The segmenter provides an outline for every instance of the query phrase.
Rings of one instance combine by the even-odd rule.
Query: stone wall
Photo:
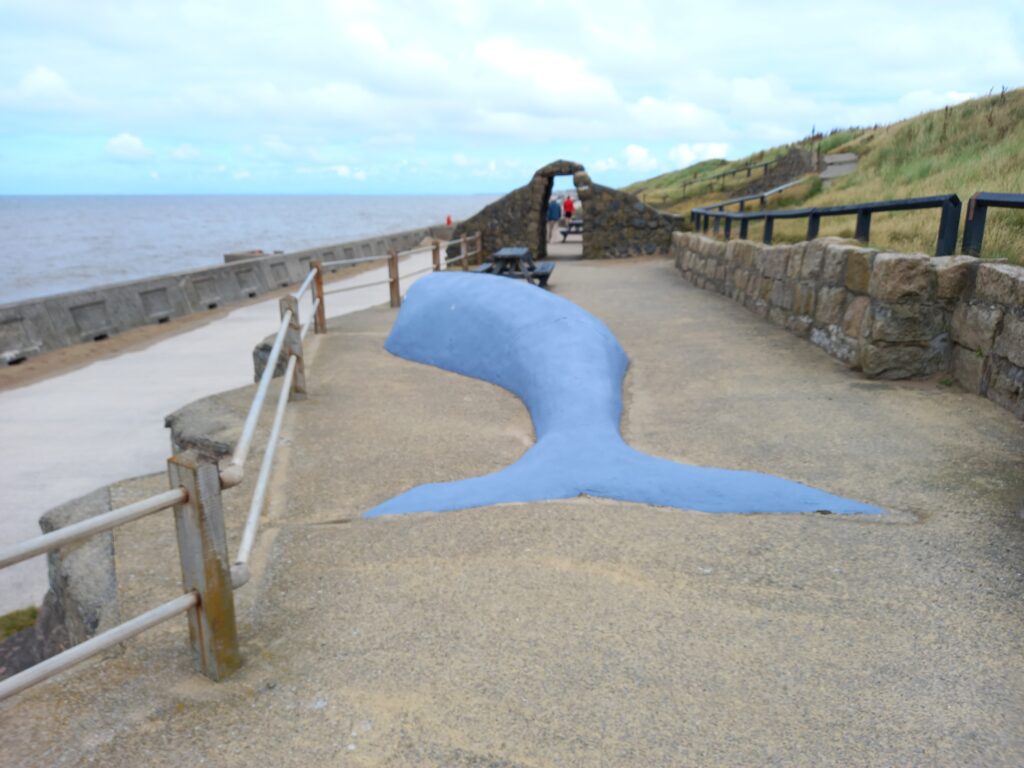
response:
[[[974,273],[954,311],[951,324],[952,352],[952,372],[959,383],[967,390],[985,396],[1010,410],[1019,418],[1024,418],[1024,268],[1011,265],[994,263],[975,264]]]
[[[0,305],[0,363],[11,364],[40,353],[80,343],[101,340],[129,328],[166,322],[170,319],[252,298],[302,281],[307,276],[311,260],[330,261],[385,254],[391,249],[400,250],[411,248],[435,233],[430,227],[289,253],[278,253],[239,259],[235,255],[225,264]],[[346,267],[336,267],[328,271],[334,272]]]
[[[537,170],[528,184],[511,192],[460,224],[455,231],[455,237],[481,232],[485,254],[506,246],[526,246],[539,258],[546,257],[546,212],[555,176],[571,175],[581,203],[581,215],[584,220],[583,258],[611,258],[669,252],[672,230],[688,225],[682,217],[664,214],[642,203],[636,196],[593,183],[581,164],[559,159]],[[458,255],[458,246],[448,248],[449,258]]]
[[[682,276],[699,287],[723,293],[763,317],[811,341],[851,367],[873,377],[897,379],[925,376],[947,370],[969,391],[985,395],[1024,418],[1024,268],[983,262],[970,256],[929,257],[923,254],[883,253],[832,237],[790,245],[764,245],[748,241],[721,242],[701,235],[677,232],[673,236],[672,253]]]

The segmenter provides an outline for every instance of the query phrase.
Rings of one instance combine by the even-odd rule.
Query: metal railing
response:
[[[962,252],[976,256],[980,256],[985,231],[988,208],[992,207],[1011,208],[1019,209],[1024,208],[1024,194],[977,192],[969,199],[967,207],[962,244]]]
[[[246,585],[250,577],[249,561],[259,528],[287,404],[306,397],[303,341],[311,327],[318,335],[326,332],[324,268],[388,260],[389,279],[354,287],[361,288],[388,283],[392,308],[401,304],[398,266],[400,256],[422,251],[416,248],[407,252],[312,264],[308,275],[297,290],[279,299],[280,324],[235,448],[222,470],[214,459],[189,449],[168,459],[170,490],[0,550],[0,569],[171,507],[174,511],[184,594],[47,659],[0,682],[0,701],[8,698],[83,661],[180,614],[187,613],[195,669],[214,680],[221,680],[241,665],[234,611],[234,590]],[[257,426],[280,355],[288,357],[270,431],[235,558],[228,560],[221,491],[240,485]],[[480,254],[481,233],[444,244],[460,243],[463,255],[449,262]],[[410,273],[406,277],[442,268],[440,241],[432,242],[433,266]],[[310,316],[303,324],[300,319],[300,301],[310,294]],[[470,240],[478,246],[471,255],[466,246]]]
[[[762,242],[770,244],[773,238],[774,221],[780,219],[807,219],[806,239],[811,240],[818,236],[821,218],[833,216],[856,216],[855,238],[863,243],[869,241],[871,218],[874,213],[937,208],[941,211],[935,255],[941,256],[955,253],[961,208],[961,201],[955,194],[945,195],[812,208],[771,210],[754,212],[731,212],[722,210],[719,204],[692,209],[691,218],[695,231],[707,233],[710,227],[716,237],[722,228],[725,240],[731,239],[731,222],[739,221],[739,238],[747,239],[749,221],[760,220],[764,222]]]
[[[749,195],[733,198],[709,205],[706,205],[694,210],[717,210],[721,211],[731,205],[737,205],[740,212],[744,211],[747,203],[755,200],[759,200],[759,209],[764,210],[767,206],[767,199],[771,197],[805,182],[808,177],[801,177],[760,193],[754,193]]]

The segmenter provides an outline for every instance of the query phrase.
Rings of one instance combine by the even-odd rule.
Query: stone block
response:
[[[60,652],[118,624],[120,619],[112,533],[108,531],[56,550],[47,555],[50,588],[45,598],[38,624],[43,628],[43,656],[48,657]],[[48,533],[106,512],[111,509],[109,491],[105,487],[50,510],[40,518],[39,523],[42,533]]]
[[[733,284],[739,293],[745,293],[747,285],[748,275],[750,274],[746,271],[741,269],[735,269],[733,273]]]
[[[778,307],[770,307],[768,314],[769,321],[781,327],[786,327],[789,319],[789,314],[784,310]]]
[[[998,305],[979,305],[959,302],[954,310],[951,323],[951,334],[954,341],[961,346],[987,354],[991,349],[996,333],[1004,314],[1002,307]]]
[[[838,325],[832,325],[825,327],[812,329],[809,338],[812,343],[820,347],[832,356],[849,365],[857,367],[858,345],[854,340],[843,335]]]
[[[929,294],[929,257],[923,254],[880,253],[875,256],[869,284],[869,295],[883,301],[898,301],[908,299],[926,299]]]
[[[995,339],[993,350],[996,354],[1006,358],[1016,366],[1024,367],[1024,318],[1008,315],[1004,319],[1002,330]]]
[[[824,250],[819,248],[812,249],[808,248],[805,252],[802,262],[800,274],[801,279],[808,280],[819,280],[822,274],[824,256]]]
[[[783,280],[774,280],[771,292],[771,302],[773,306],[782,308],[788,310],[792,309],[793,305],[792,289],[789,283]]]
[[[870,318],[870,300],[865,296],[855,296],[848,304],[842,318],[841,328],[844,335],[857,339],[861,338],[866,321]]]
[[[936,370],[936,356],[933,350],[926,346],[902,345],[889,346],[870,344],[865,344],[861,353],[861,366],[865,375],[873,378],[896,379],[913,378],[928,375]]]
[[[957,382],[966,390],[974,394],[984,394],[985,385],[984,376],[984,356],[975,350],[967,348],[954,344],[952,354],[952,373]]]
[[[755,254],[758,247],[754,242],[744,240],[735,241],[734,254],[737,265],[745,269],[749,269],[753,267]]]
[[[814,316],[817,323],[824,325],[831,325],[836,324],[841,320],[843,307],[847,293],[845,289],[841,287],[822,286],[818,292],[815,312]]]
[[[786,325],[787,329],[799,336],[806,338],[808,336],[813,324],[811,317],[804,315],[792,315],[789,319]]]
[[[992,358],[990,362],[990,369],[988,373],[985,393],[992,400],[1001,406],[1009,410],[1018,418],[1024,418],[1024,369],[1000,358]]]
[[[848,290],[860,294],[867,294],[871,278],[872,264],[876,252],[860,249],[848,249],[846,255],[845,278],[845,285]]]
[[[790,247],[785,245],[779,245],[777,246],[767,246],[763,247],[762,252],[764,256],[763,263],[763,272],[768,276],[778,280],[784,279],[787,273],[788,261],[790,254]]]
[[[761,283],[762,278],[755,273],[751,271],[747,284],[747,296],[751,298],[755,298],[759,296]]]
[[[1006,264],[994,264],[982,263],[978,268],[974,297],[976,299],[1007,305],[1019,305],[1024,304],[1024,268]]]
[[[980,263],[979,259],[969,256],[960,255],[954,256],[935,257],[931,259],[931,267],[936,277],[936,298],[944,300],[954,300],[960,297],[968,284],[971,270]]]
[[[760,279],[758,294],[759,298],[767,303],[771,301],[773,289],[775,281],[770,278],[762,276]]]
[[[890,304],[876,303],[872,314],[870,338],[876,342],[928,342],[944,332],[944,315],[941,309],[933,305],[916,303],[906,304]]]
[[[804,256],[803,249],[799,252],[790,252],[787,265],[786,278],[790,280],[798,280],[801,275],[801,270]]]
[[[826,284],[833,285],[840,285],[844,283],[844,276],[846,261],[846,253],[845,248],[832,245],[824,249],[822,260],[822,266],[821,281]]]
[[[793,287],[792,302],[793,301],[792,307],[794,312],[800,315],[809,316],[813,315],[816,295],[814,283],[804,281],[795,284]]]

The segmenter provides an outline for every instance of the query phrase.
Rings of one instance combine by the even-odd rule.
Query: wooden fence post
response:
[[[476,264],[478,265],[483,263],[482,237],[482,231],[478,231],[475,236],[475,254]]]
[[[464,233],[460,239],[460,254],[463,271],[469,271],[468,257],[467,239]]]
[[[398,253],[393,250],[389,252],[388,263],[390,298],[390,306],[398,309],[401,305],[401,298],[399,278],[399,270]]]
[[[292,310],[282,349],[283,360],[287,361],[289,356],[296,357],[296,364],[289,396],[289,401],[306,399],[306,384],[304,370],[304,363],[298,301],[294,296],[290,294],[281,298],[279,304],[282,319],[286,312]]]
[[[313,286],[315,299],[319,300],[315,316],[314,327],[314,333],[319,334],[326,333],[326,324],[325,301],[322,266],[318,260],[311,263],[311,268],[316,270],[316,274]]]
[[[187,491],[188,499],[174,507],[179,552],[184,590],[198,592],[199,598],[196,605],[188,611],[190,638],[195,666],[198,671],[216,681],[222,680],[242,665],[238,643],[230,568],[221,502],[221,482],[216,462],[201,457],[197,451],[190,450],[168,459],[168,471],[171,488],[181,486]]]
[[[432,251],[433,271],[437,272],[441,270],[440,245],[439,241],[435,240],[432,243]]]

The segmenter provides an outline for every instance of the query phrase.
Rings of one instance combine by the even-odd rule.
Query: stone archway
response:
[[[580,195],[581,180],[584,186],[589,187],[590,180],[583,165],[565,160],[558,160],[544,166],[536,171],[530,183],[531,190],[533,194],[533,209],[536,213],[537,223],[536,248],[534,252],[540,258],[545,258],[547,254],[546,219],[547,206],[552,193],[555,177],[569,175],[573,177],[573,182],[578,195]],[[584,238],[584,258],[586,254],[586,238]]]
[[[455,228],[454,236],[482,232],[484,253],[489,253],[504,246],[522,246],[530,248],[537,258],[543,258],[546,253],[546,210],[556,176],[571,175],[586,216],[583,259],[619,258],[637,255],[668,254],[673,229],[690,229],[685,217],[659,212],[642,202],[634,195],[593,183],[583,165],[567,160],[557,160],[537,170],[528,183],[487,206],[478,213]]]

